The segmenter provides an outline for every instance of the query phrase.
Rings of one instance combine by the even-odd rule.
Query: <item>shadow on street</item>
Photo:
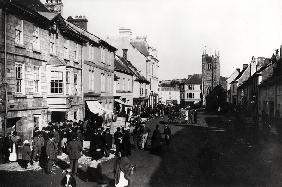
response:
[[[180,187],[189,186],[277,186],[282,186],[281,176],[282,166],[281,146],[275,141],[261,141],[259,136],[255,129],[246,129],[240,120],[232,119],[232,126],[230,126],[230,121],[223,116],[205,117],[209,128],[196,127],[190,126],[182,129],[174,134],[173,141],[170,148],[163,150],[160,156],[161,160],[159,166],[155,171],[150,179],[149,186],[155,187],[174,186]]]

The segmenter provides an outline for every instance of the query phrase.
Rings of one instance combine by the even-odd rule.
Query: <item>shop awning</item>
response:
[[[105,113],[106,114],[110,114],[114,113],[112,111],[105,108],[97,101],[86,101],[88,107],[91,112],[95,114],[102,115]]]
[[[127,104],[123,102],[123,101],[119,99],[115,99],[114,101],[120,104],[124,105],[128,107],[132,107],[132,105]]]

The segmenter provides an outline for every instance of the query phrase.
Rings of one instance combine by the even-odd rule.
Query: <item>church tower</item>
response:
[[[63,14],[63,5],[62,0],[46,0],[45,6],[47,7],[50,12],[58,13]]]
[[[206,50],[205,49],[202,55],[202,91],[203,101],[203,105],[206,105],[206,97],[216,86],[220,84],[220,59],[219,52],[215,52],[215,54],[210,56],[206,52]]]

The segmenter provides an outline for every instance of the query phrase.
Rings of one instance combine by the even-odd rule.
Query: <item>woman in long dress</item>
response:
[[[17,157],[16,148],[15,142],[13,142],[12,152],[10,153],[9,160],[11,162],[13,162],[17,161]]]
[[[14,131],[11,136],[11,138],[12,148],[10,152],[9,161],[13,162],[16,161],[17,161],[17,147],[16,143],[17,144],[19,140],[19,136],[17,136],[17,132],[15,131]]]

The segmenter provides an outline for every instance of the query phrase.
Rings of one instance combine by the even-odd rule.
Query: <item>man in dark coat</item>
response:
[[[43,134],[38,134],[38,135],[34,137],[33,142],[33,160],[37,160],[40,156],[41,154],[41,150],[44,145],[45,141],[42,135]]]
[[[78,162],[78,160],[81,156],[82,147],[81,143],[78,139],[77,137],[73,137],[71,141],[69,143],[67,147],[67,150],[70,161],[70,166],[73,174],[77,174]]]
[[[8,136],[7,136],[3,138],[3,145],[2,150],[3,158],[3,162],[5,163],[9,162],[10,150],[9,152],[10,144],[11,144],[10,140]]]
[[[131,145],[130,138],[130,134],[129,130],[125,130],[125,133],[123,134],[122,149],[122,156],[130,156],[131,154]]]
[[[46,172],[47,174],[51,174],[51,170],[54,163],[57,158],[57,152],[58,150],[57,145],[55,141],[55,138],[51,133],[48,142],[47,140],[46,147],[47,161],[47,165]]]
[[[162,139],[161,134],[159,130],[159,125],[156,125],[156,129],[154,131],[152,136],[152,140],[150,141],[152,141],[151,146],[152,144],[152,152],[155,153],[159,153],[161,149],[161,141]]]
[[[110,149],[112,148],[112,135],[110,133],[110,129],[106,129],[106,130],[103,135],[104,147],[104,152],[106,157],[108,157],[110,153]]]
[[[117,127],[117,130],[114,134],[114,142],[116,146],[116,153],[121,151],[122,140],[122,136],[124,135],[122,135],[120,127]]]

